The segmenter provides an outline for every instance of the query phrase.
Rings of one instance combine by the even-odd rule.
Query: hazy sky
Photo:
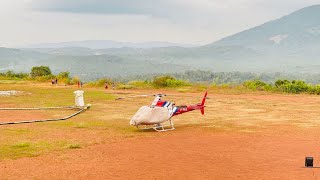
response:
[[[1,24],[0,37],[0,46],[13,46],[17,45],[50,42],[56,42],[86,40],[108,40],[138,42],[151,41],[163,41],[202,44],[210,43],[224,37],[280,17],[307,6],[316,4],[320,4],[320,0],[0,0],[0,20]]]

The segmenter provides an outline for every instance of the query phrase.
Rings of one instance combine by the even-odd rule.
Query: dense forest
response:
[[[216,72],[196,70],[194,71],[186,71],[182,73],[157,74],[146,74],[131,76],[120,76],[113,79],[120,82],[120,81],[125,82],[136,80],[150,80],[157,76],[166,75],[170,75],[178,79],[186,80],[192,82],[205,82],[217,84],[240,84],[246,81],[251,80],[259,80],[263,81],[267,83],[273,83],[279,79],[295,80],[297,79],[313,84],[320,84],[320,74],[303,74],[283,73],[277,72],[279,73],[270,73],[266,72],[262,73],[242,72]]]

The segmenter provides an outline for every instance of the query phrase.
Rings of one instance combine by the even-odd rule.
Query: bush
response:
[[[264,82],[263,82],[259,80],[253,80],[249,81],[244,82],[243,86],[244,85],[247,88],[253,90],[259,90],[261,91],[268,90],[272,89],[272,85],[269,85]]]
[[[275,82],[275,86],[278,88],[279,88],[284,85],[290,84],[290,81],[286,80],[278,80]]]
[[[308,91],[308,93],[313,94],[320,95],[320,85],[315,85],[317,86],[310,87]]]
[[[154,77],[153,82],[152,82],[154,86],[159,87],[167,87],[167,85],[166,81],[169,80],[174,80],[175,78],[171,76],[167,75],[168,76],[162,76]]]
[[[244,86],[252,90],[260,90],[269,91],[276,90],[280,92],[291,93],[296,94],[303,93],[316,94],[320,95],[320,85],[314,86],[310,85],[303,81],[297,80],[290,81],[286,80],[278,80],[275,82],[275,86],[270,85],[258,80],[253,80],[255,81],[246,81],[244,84]]]
[[[190,86],[190,83],[182,80],[178,80],[171,76],[167,75],[165,76],[163,76],[155,77],[152,82],[153,86],[158,87],[156,88],[165,87],[177,87],[186,86]]]
[[[305,81],[293,81],[290,83],[288,83],[281,86],[280,87],[281,90],[287,93],[292,93],[296,94],[304,92],[308,92],[312,91],[312,87],[304,82]]]
[[[53,74],[52,73],[49,67],[47,66],[35,66],[37,67],[33,67],[31,70],[31,71],[30,75],[33,77],[49,76]]]

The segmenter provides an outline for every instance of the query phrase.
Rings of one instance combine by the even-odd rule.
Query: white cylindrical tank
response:
[[[75,106],[78,106],[83,107],[84,105],[84,96],[83,98],[84,91],[80,90],[76,90],[78,91],[74,91],[75,99]]]

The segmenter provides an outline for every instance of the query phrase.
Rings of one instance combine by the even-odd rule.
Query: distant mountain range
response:
[[[194,47],[198,45],[188,44],[177,43],[163,42],[156,41],[150,42],[135,43],[127,42],[119,42],[108,40],[88,40],[86,41],[76,41],[70,42],[52,43],[48,43],[38,44],[28,45],[20,47],[18,48],[71,48],[78,47],[94,49],[99,49],[120,48],[141,48],[146,49],[150,48],[169,47]]]
[[[281,18],[247,30],[225,38],[213,43],[203,46],[181,45],[177,44],[156,42],[152,43],[119,43],[111,41],[87,41],[63,43],[35,45],[27,48],[14,49],[0,48],[0,71],[12,70],[19,71],[28,71],[32,66],[39,65],[49,65],[54,72],[65,71],[70,71],[72,74],[91,79],[103,76],[111,76],[153,73],[182,72],[180,71],[200,69],[221,72],[239,71],[246,72],[273,72],[296,73],[319,73],[320,67],[320,5],[307,7]]]

